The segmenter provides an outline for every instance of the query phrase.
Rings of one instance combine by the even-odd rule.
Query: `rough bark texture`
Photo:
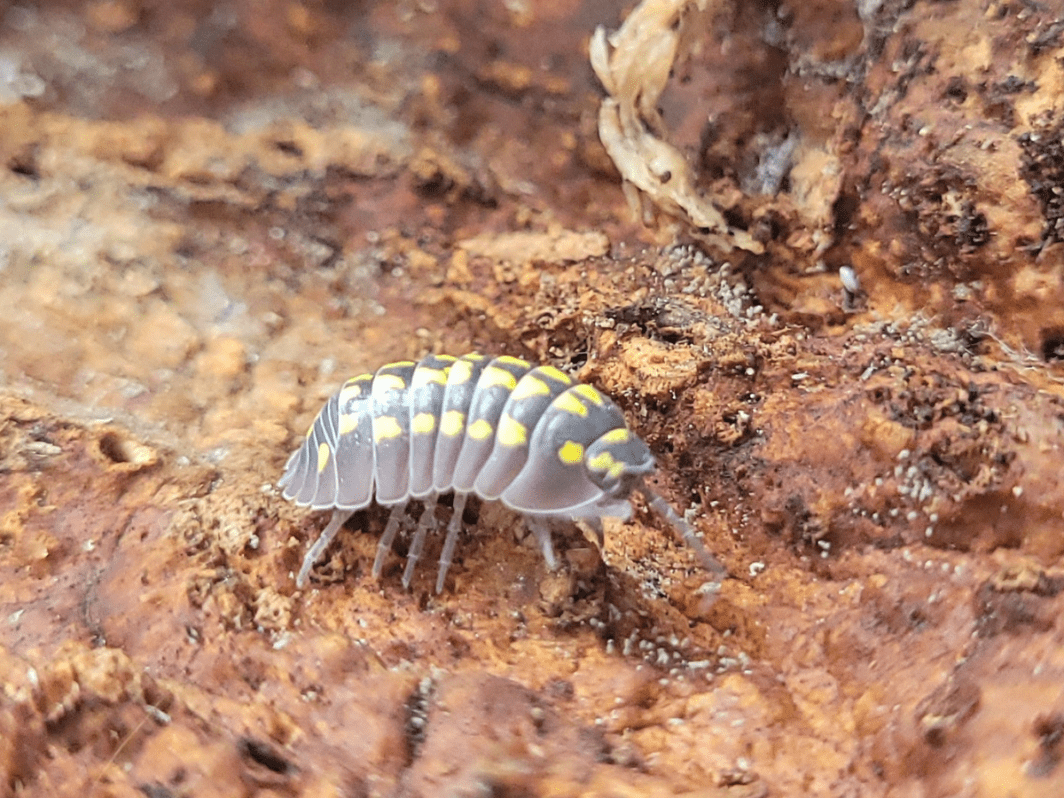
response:
[[[0,776],[0,795],[162,796],[1061,796],[1064,784],[1064,22],[1053,4],[1023,0],[722,2],[694,10],[656,109],[642,109],[644,125],[685,157],[692,189],[740,236],[686,228],[644,196],[650,227],[632,219],[615,165],[597,138],[603,93],[587,58],[595,26],[617,30],[628,10],[615,3],[341,2],[101,0],[8,5],[0,18]],[[691,519],[732,576],[709,604],[695,559],[641,506],[630,523],[608,522],[601,554],[577,529],[559,531],[563,568],[551,574],[515,517],[492,504],[473,506],[443,595],[430,563],[402,590],[403,539],[378,582],[368,575],[385,513],[357,513],[300,593],[292,576],[325,519],[284,502],[272,485],[321,403],[346,377],[406,356],[475,350],[523,355],[564,368],[612,395],[660,459],[656,487]]]

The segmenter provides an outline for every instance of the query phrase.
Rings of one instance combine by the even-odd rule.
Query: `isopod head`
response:
[[[644,477],[653,472],[656,466],[655,459],[644,442],[626,428],[616,428],[604,434],[588,447],[584,460],[588,478],[604,492],[614,498],[627,498]]]

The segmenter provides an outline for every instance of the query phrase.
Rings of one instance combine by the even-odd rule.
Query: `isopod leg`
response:
[[[543,519],[532,516],[525,516],[526,524],[536,537],[548,566],[551,571],[557,570],[557,562],[552,544],[550,527]]]
[[[601,556],[604,551],[604,529],[602,519],[598,517],[590,517],[583,520],[586,525],[591,530],[595,537],[595,541],[598,547]]]
[[[391,548],[403,518],[405,509],[403,504],[393,506],[378,546],[372,570],[372,575],[375,579],[380,576],[385,558]]]
[[[296,579],[297,588],[302,589],[305,585],[311,569],[320,558],[332,541],[342,526],[353,513],[353,511],[342,510],[334,510],[328,524],[306,554]]]
[[[439,570],[436,585],[436,594],[442,593],[447,572],[452,562],[453,555],[462,526],[462,518],[468,494],[462,493],[454,493],[453,512],[447,528],[447,533],[439,562]]]
[[[416,565],[423,550],[425,538],[430,530],[434,531],[436,527],[435,509],[436,505],[436,496],[429,496],[424,501],[424,507],[414,536],[408,551],[407,562],[402,579],[403,589],[409,589]]]
[[[640,485],[639,489],[647,500],[650,508],[663,517],[688,546],[692,549],[705,569],[711,573],[715,578],[714,584],[719,588],[721,581],[727,576],[727,572],[723,565],[709,553],[691,525],[679,515],[675,511],[662,497],[658,495],[645,485]]]

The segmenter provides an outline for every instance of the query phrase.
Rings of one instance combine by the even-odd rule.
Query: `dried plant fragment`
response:
[[[609,95],[600,106],[599,133],[602,143],[624,179],[626,195],[635,210],[645,209],[644,197],[666,213],[689,224],[712,243],[762,254],[764,248],[748,232],[730,227],[721,211],[695,190],[691,169],[680,151],[664,139],[666,131],[657,106],[675,61],[688,50],[689,32],[705,29],[707,0],[644,0],[627,18],[621,28],[608,36],[600,26],[590,41],[590,56],[593,69]]]

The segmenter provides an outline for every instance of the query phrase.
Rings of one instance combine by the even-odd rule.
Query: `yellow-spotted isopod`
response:
[[[517,357],[489,357],[474,353],[458,357],[431,354],[418,361],[395,362],[349,380],[324,405],[299,448],[290,457],[279,483],[285,498],[317,510],[332,509],[331,520],[305,556],[296,581],[303,588],[311,570],[346,520],[373,501],[393,508],[377,550],[372,574],[378,578],[410,500],[421,500],[425,505],[409,548],[402,585],[409,586],[427,534],[435,525],[435,508],[438,495],[453,492],[454,505],[440,559],[435,592],[442,591],[460,531],[464,506],[469,494],[501,503],[525,517],[551,570],[557,567],[547,519],[583,519],[601,536],[601,517],[631,517],[630,493],[637,490],[695,552],[718,581],[724,570],[708,553],[690,525],[643,482],[655,468],[655,460],[644,442],[629,430],[619,407],[590,385],[580,384],[553,366],[537,366]]]

